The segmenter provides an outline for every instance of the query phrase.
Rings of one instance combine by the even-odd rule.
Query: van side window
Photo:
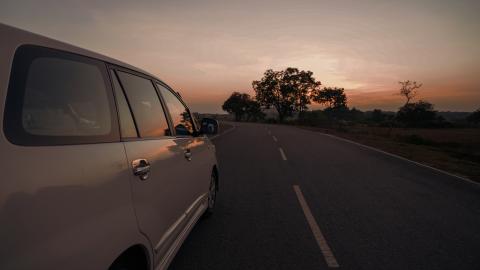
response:
[[[169,90],[160,84],[156,84],[159,90],[164,99],[166,105],[170,114],[175,132],[177,136],[188,136],[193,135],[194,131],[194,127],[190,113],[180,100]]]
[[[144,138],[148,138],[166,136],[170,135],[168,124],[158,95],[153,85],[152,81],[129,73],[118,71],[117,73],[121,83],[124,88],[128,101],[131,106],[136,123],[141,137]]]
[[[113,98],[106,74],[105,63],[85,57],[36,46],[23,46],[17,50],[14,61],[7,99],[5,118],[6,125],[5,132],[11,142],[23,145],[48,145],[109,142],[118,139],[118,131],[116,119],[114,112]]]
[[[115,72],[111,69],[111,76],[113,83],[114,91],[118,109],[120,129],[122,138],[137,138],[137,133],[130,109],[123,91],[121,87]]]

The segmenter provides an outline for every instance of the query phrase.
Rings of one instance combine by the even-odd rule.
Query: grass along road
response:
[[[369,127],[349,127],[342,129],[330,129],[311,127],[301,127],[307,129],[326,133],[354,141],[369,146],[436,168],[470,179],[480,183],[480,129],[412,129]]]

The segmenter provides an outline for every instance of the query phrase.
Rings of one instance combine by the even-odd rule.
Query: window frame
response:
[[[123,92],[127,101],[137,132],[137,138],[121,138],[122,141],[134,141],[151,140],[155,140],[169,138],[173,138],[174,131],[172,131],[172,122],[169,115],[168,111],[166,109],[166,105],[163,100],[163,99],[159,93],[155,83],[157,79],[137,71],[121,66],[110,64],[108,68],[114,71],[118,79]],[[159,136],[155,137],[141,137],[138,125],[129,100],[122,82],[118,75],[118,72],[122,72],[126,73],[143,78],[150,81],[152,84],[158,97],[170,131],[170,135]]]
[[[63,50],[46,47],[42,46],[26,44],[18,47],[15,52],[13,60],[5,103],[3,127],[3,131],[8,141],[15,145],[28,146],[46,146],[69,145],[91,144],[120,142],[120,136],[117,107],[114,99],[112,86],[110,78],[108,74],[107,65],[104,61],[90,57]],[[98,67],[103,79],[110,113],[110,133],[105,135],[79,136],[64,136],[38,135],[29,133],[24,129],[22,117],[23,108],[29,69],[34,60],[42,57],[48,57],[67,60],[92,65]]]
[[[139,132],[135,117],[132,110],[130,102],[127,97],[124,88],[115,68],[116,67],[109,64],[108,65],[108,73],[113,94],[115,100],[115,104],[117,115],[119,126],[120,141],[129,141],[136,140],[140,138]],[[114,84],[114,80],[118,80],[117,81],[120,87],[119,91],[123,94],[127,104],[130,114],[132,118],[136,134],[136,136],[134,137],[127,137],[122,134],[120,117],[120,112],[118,102],[118,98],[116,95],[115,87]],[[112,75],[116,77],[114,79]]]
[[[166,84],[163,82],[159,80],[154,80],[154,85],[156,89],[159,96],[160,96],[168,111],[168,115],[170,119],[171,126],[173,127],[173,121],[171,117],[171,113],[168,107],[160,90],[157,85],[157,83],[162,86],[164,87],[174,95],[181,103],[186,109],[190,117],[192,124],[193,129],[193,134],[191,135],[178,135],[177,136],[175,128],[170,128],[173,132],[175,137],[180,138],[185,138],[196,137],[198,133],[198,128],[195,121],[193,120],[193,116],[190,110],[190,109],[183,100],[179,94]]]

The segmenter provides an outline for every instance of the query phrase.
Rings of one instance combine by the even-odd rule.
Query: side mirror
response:
[[[218,132],[219,125],[217,120],[210,118],[202,118],[201,123],[201,131],[203,134],[212,135],[217,134]]]

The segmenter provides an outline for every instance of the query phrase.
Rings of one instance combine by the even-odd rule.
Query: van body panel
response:
[[[33,147],[23,147],[2,143],[0,147],[0,158],[3,168],[0,193],[0,238],[2,242],[0,249],[0,269],[55,269],[60,265],[68,265],[70,269],[89,269],[93,265],[108,267],[115,258],[123,251],[119,247],[135,244],[138,235],[134,211],[132,205],[129,179],[131,173],[125,158],[123,144],[117,143],[65,146]]]

